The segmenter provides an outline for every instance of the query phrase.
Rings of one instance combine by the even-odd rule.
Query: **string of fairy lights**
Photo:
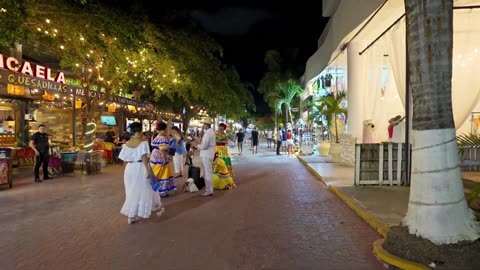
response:
[[[161,61],[157,58],[148,57],[155,54],[149,52],[146,48],[136,51],[128,50],[124,48],[123,52],[126,62],[130,68],[122,71],[118,66],[115,66],[115,73],[124,75],[127,79],[125,80],[118,79],[117,87],[116,87],[118,94],[125,95],[126,93],[125,87],[130,89],[129,85],[135,84],[139,88],[147,89],[147,87],[162,91],[166,89],[162,84],[166,83],[169,79],[175,85],[183,82],[181,72],[177,72],[174,65],[170,65],[168,71],[163,68],[164,72],[157,70]],[[106,56],[97,51],[93,48],[89,49],[83,48],[87,50],[80,58],[84,58],[83,64],[76,63],[71,67],[81,68],[82,73],[87,73],[87,76],[96,77],[96,81],[100,83],[106,82],[110,86],[113,82],[105,77],[102,73],[101,69],[106,66],[105,59]],[[54,27],[54,23],[50,18],[46,18],[43,23],[34,24],[39,34],[45,35],[51,38],[58,38],[62,37],[61,32],[58,28]],[[117,37],[111,37],[104,34],[106,33],[99,33],[101,40],[105,42],[108,46],[115,46],[113,42],[117,41]],[[88,41],[84,34],[77,35],[80,42],[71,42],[68,44],[73,44],[88,47]],[[58,46],[62,51],[67,50],[66,45],[60,42]],[[146,64],[152,65],[148,68],[144,69],[142,67]],[[64,40],[72,40],[64,36]],[[97,76],[92,75],[97,74]]]

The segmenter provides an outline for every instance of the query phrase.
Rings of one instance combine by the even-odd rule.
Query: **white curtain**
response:
[[[384,42],[379,42],[364,53],[364,57],[366,57],[364,73],[363,85],[362,86],[364,95],[363,97],[363,109],[362,120],[373,120],[375,124],[375,141],[379,142],[384,140],[384,132],[386,128],[384,129],[381,117],[385,112],[385,109],[383,105],[383,100],[385,93],[385,83],[386,79],[384,75],[384,70],[386,66],[386,60],[383,54],[383,50]]]
[[[454,10],[454,33],[452,77],[452,103],[454,119],[458,133],[470,132],[470,120],[471,112],[475,110],[480,99],[480,77],[475,72],[480,68],[480,11],[476,9],[470,10]],[[405,19],[403,19],[389,31],[384,35],[385,46],[392,68],[398,94],[403,106],[405,105],[406,79],[406,57],[405,34]]]
[[[398,94],[403,106],[405,107],[406,89],[406,38],[405,17],[388,31],[383,39],[385,43],[386,52],[388,55],[389,61],[391,65],[393,74],[396,84]]]
[[[480,66],[480,10],[472,9],[474,10],[458,10],[454,12],[454,41],[453,45],[452,80],[452,102],[455,122],[457,129],[457,133],[469,133],[471,126],[471,114],[475,109],[480,99],[480,77],[478,73]]]

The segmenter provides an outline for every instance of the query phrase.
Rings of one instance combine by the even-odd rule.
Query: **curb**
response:
[[[313,174],[325,185],[350,208],[361,218],[377,231],[384,238],[385,238],[390,228],[371,212],[349,195],[333,186],[326,184],[320,174],[316,171],[304,160],[299,156],[296,158]],[[382,261],[394,266],[402,269],[421,270],[429,269],[428,267],[418,263],[406,260],[391,254],[383,249],[382,245],[385,239],[379,239],[373,243],[373,250]]]
[[[373,242],[373,250],[376,255],[383,261],[389,264],[402,269],[415,270],[427,270],[430,268],[426,266],[421,264],[406,260],[394,255],[383,249],[383,247],[384,239],[379,239]]]

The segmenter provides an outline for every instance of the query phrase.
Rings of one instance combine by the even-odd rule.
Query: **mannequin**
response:
[[[369,143],[376,143],[375,132],[375,125],[373,120],[365,120],[363,123],[363,138],[362,143],[368,144]]]

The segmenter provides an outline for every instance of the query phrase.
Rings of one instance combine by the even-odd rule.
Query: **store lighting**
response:
[[[59,31],[56,29],[54,29],[54,32],[57,33]]]
[[[46,19],[46,23],[50,23],[50,19]]]
[[[41,28],[37,28],[37,29],[40,33],[42,30]]]
[[[61,44],[60,47],[63,51],[64,47],[63,44],[62,46]]]

